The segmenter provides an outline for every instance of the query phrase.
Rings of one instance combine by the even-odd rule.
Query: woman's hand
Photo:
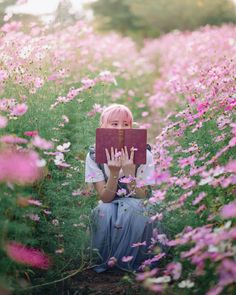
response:
[[[107,164],[111,174],[119,174],[119,172],[121,168],[121,154],[120,156],[118,152],[117,154],[117,150],[116,148],[114,152],[114,148],[112,146],[111,151],[111,156],[109,153],[107,149],[105,149],[107,160]]]
[[[134,150],[133,148],[131,149],[130,158],[129,157],[127,148],[125,145],[125,147],[121,152],[121,163],[122,169],[124,173],[125,176],[127,177],[131,176],[135,177],[135,172],[134,155]]]

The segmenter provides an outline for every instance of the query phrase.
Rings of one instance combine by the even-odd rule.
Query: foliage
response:
[[[131,98],[141,100],[143,93],[153,79],[147,79],[155,68],[139,56],[134,43],[129,39],[123,39],[115,34],[100,36],[94,33],[92,28],[82,22],[63,28],[56,25],[48,30],[35,24],[31,28],[8,22],[1,39],[0,84],[1,91],[0,108],[0,179],[1,183],[0,214],[1,261],[0,266],[1,289],[8,289],[20,294],[25,293],[46,294],[55,294],[55,282],[80,271],[92,263],[92,254],[89,241],[90,212],[97,202],[96,196],[84,185],[84,162],[89,145],[93,143],[99,115],[104,105],[125,96],[129,92]],[[25,151],[34,153],[36,160],[28,162],[23,157]],[[44,257],[51,262],[46,264],[32,263],[32,256],[36,260]],[[25,172],[41,170],[34,178]],[[11,158],[6,156],[7,151],[11,151]],[[133,79],[138,76],[141,84]],[[18,159],[17,163],[12,161],[13,157]],[[132,60],[132,67],[128,64]]]
[[[93,28],[82,22],[62,28],[58,23],[49,29],[32,24],[27,28],[21,23],[9,22],[1,28],[2,32],[0,47],[0,173],[1,191],[0,200],[0,280],[2,293],[53,294],[60,289],[65,293],[70,287],[59,283],[92,265],[95,253],[89,247],[90,210],[98,203],[95,194],[84,185],[84,161],[90,144],[94,142],[95,131],[100,113],[105,105],[111,102],[125,103],[133,110],[136,120],[144,120],[136,126],[152,127],[153,152],[156,164],[154,176],[156,183],[152,197],[145,202],[153,207],[154,213],[150,220],[161,219],[167,230],[167,236],[153,232],[153,248],[157,260],[161,258],[156,242],[161,242],[171,248],[169,260],[163,260],[157,268],[136,275],[137,281],[150,291],[183,294],[189,294],[189,289],[197,294],[202,294],[213,288],[208,294],[224,292],[233,293],[235,277],[235,149],[236,140],[235,122],[235,68],[234,64],[235,46],[235,26],[206,27],[191,33],[172,33],[146,43],[142,50],[138,51],[133,41],[113,33],[101,36],[94,32]]]
[[[192,30],[196,28],[207,24],[216,25],[227,22],[236,22],[236,11],[233,3],[229,0],[218,0],[214,1],[208,0],[167,0],[148,0],[144,1],[138,0],[100,0],[90,4],[97,17],[96,20],[102,29],[107,30],[117,30],[123,34],[133,36],[137,38],[157,37],[161,34],[167,33],[173,30]]]
[[[163,271],[159,271],[157,279],[152,272],[146,279],[141,278],[148,289],[161,291],[180,293],[182,288],[193,289],[196,294],[219,294],[223,292],[230,294],[235,291],[235,272],[231,269],[235,267],[235,155],[236,138],[235,111],[236,104],[235,95],[235,62],[234,58],[235,42],[235,26],[222,26],[221,28],[213,27],[206,27],[192,33],[170,33],[156,40],[150,40],[142,50],[142,54],[147,55],[152,61],[159,52],[160,74],[153,87],[153,93],[149,99],[149,105],[153,112],[153,117],[158,109],[170,110],[166,121],[166,125],[156,139],[154,150],[156,161],[156,172],[155,177],[157,185],[149,202],[154,205],[159,215],[163,213],[163,222],[168,230],[169,242],[156,234],[156,241],[162,240],[173,249],[173,261],[168,264]],[[169,280],[172,285],[166,284]],[[225,41],[221,40],[224,35]]]

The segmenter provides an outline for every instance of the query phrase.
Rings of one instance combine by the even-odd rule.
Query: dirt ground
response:
[[[98,274],[92,270],[86,270],[75,277],[70,282],[70,290],[64,294],[73,295],[85,295],[89,294],[94,295],[139,295],[146,295],[151,294],[147,290],[143,289],[141,285],[136,282],[134,276],[131,274],[117,269],[113,270]]]

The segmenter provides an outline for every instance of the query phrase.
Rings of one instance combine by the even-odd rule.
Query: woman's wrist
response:
[[[106,191],[110,193],[115,194],[117,189],[117,185],[119,176],[119,171],[110,171],[110,174],[108,178],[107,182],[104,186],[104,191]]]
[[[114,179],[118,179],[119,177],[119,171],[110,171],[110,178]]]
[[[122,169],[125,176],[126,177],[130,177],[130,176],[134,177],[135,175],[135,167],[130,169],[122,168]]]

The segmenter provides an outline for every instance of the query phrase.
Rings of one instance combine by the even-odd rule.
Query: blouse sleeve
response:
[[[90,183],[98,182],[101,181],[105,180],[104,177],[103,172],[99,168],[94,160],[92,160],[89,154],[89,152],[86,157],[85,166],[85,182]]]
[[[141,185],[139,186],[148,185],[154,185],[155,183],[153,176],[155,169],[154,160],[151,151],[147,150],[146,158],[147,160],[146,164],[144,164],[140,165],[137,171],[137,176],[136,174],[137,179],[137,183]]]

